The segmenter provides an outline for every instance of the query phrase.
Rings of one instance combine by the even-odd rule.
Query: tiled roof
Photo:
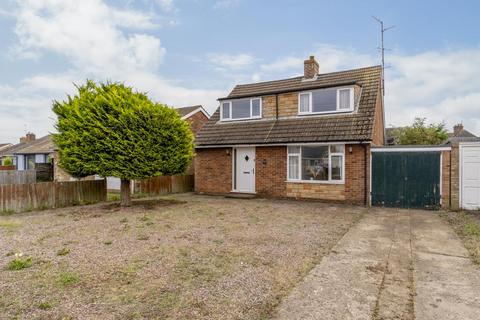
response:
[[[177,111],[182,117],[199,108],[203,108],[202,107],[201,105],[194,105],[196,106],[191,106],[179,108],[176,108]]]
[[[197,110],[202,112],[208,118],[210,117],[209,113],[204,109],[202,105],[195,105],[197,106],[193,106],[178,108],[176,109],[182,118]]]
[[[480,137],[478,137],[469,131],[465,129],[460,130],[462,131],[455,133],[457,134],[452,133],[448,133],[449,137],[447,141],[452,143],[465,142],[475,142],[480,141]]]
[[[302,81],[303,77],[299,77],[276,81],[236,86],[226,99],[253,96],[263,96],[286,92],[290,92],[325,87],[332,87],[349,84],[355,84],[361,86],[362,90],[358,109],[353,114],[312,116],[291,118],[265,119],[249,121],[219,122],[220,112],[218,108],[198,134],[196,140],[196,146],[240,144],[268,144],[293,142],[322,142],[345,141],[368,141],[372,140],[375,111],[375,105],[381,82],[381,66],[364,68],[318,75],[316,80]]]
[[[33,141],[22,143],[16,144],[9,148],[0,151],[0,156],[4,155],[25,154],[50,153],[54,152],[55,146],[52,139],[52,135],[48,135],[43,137],[42,137]]]

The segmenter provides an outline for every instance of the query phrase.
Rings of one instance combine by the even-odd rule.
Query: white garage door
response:
[[[462,208],[469,209],[480,209],[480,143],[475,144],[464,144],[460,145],[460,162],[461,170],[460,168],[461,180],[461,202]]]

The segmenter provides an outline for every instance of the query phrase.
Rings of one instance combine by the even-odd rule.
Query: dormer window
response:
[[[221,120],[224,121],[238,120],[255,119],[261,118],[262,110],[262,98],[249,98],[247,99],[239,99],[228,101],[221,101]]]
[[[346,112],[350,112],[354,110],[354,91],[353,87],[344,87],[340,88],[331,88],[321,89],[298,93],[298,112],[300,115],[319,114]]]

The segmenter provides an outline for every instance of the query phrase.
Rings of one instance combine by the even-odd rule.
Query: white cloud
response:
[[[51,111],[52,100],[64,100],[68,94],[76,93],[73,83],[83,83],[87,77],[99,81],[113,80],[124,82],[140,91],[146,92],[157,101],[174,106],[202,104],[211,112],[217,106],[216,99],[226,93],[222,91],[186,88],[160,76],[157,71],[164,58],[166,51],[157,37],[140,33],[131,33],[122,29],[129,28],[136,23],[148,28],[151,15],[143,12],[116,9],[108,6],[101,0],[28,0],[18,1],[15,31],[18,37],[17,53],[21,53],[25,57],[40,57],[44,54],[54,53],[66,58],[70,65],[65,71],[54,74],[40,74],[27,77],[16,86],[0,86],[0,114],[8,116],[2,118],[2,125],[0,129],[0,139],[15,142],[22,133],[25,125],[40,136],[53,130],[53,115]]]
[[[362,54],[353,49],[348,49],[326,44],[319,44],[310,53],[306,53],[301,56],[295,55],[291,55],[279,58],[269,63],[265,63],[260,66],[260,72],[255,73],[257,79],[261,78],[276,79],[279,75],[282,77],[289,77],[301,75],[303,74],[303,63],[310,55],[314,55],[320,66],[320,73],[323,73],[372,65],[377,64],[375,58],[367,54]]]
[[[172,11],[174,9],[174,5],[173,0],[156,0],[157,4],[165,11]]]
[[[20,40],[18,48],[19,52],[31,52],[39,54],[43,51],[52,51],[66,56],[77,68],[93,72],[118,70],[119,66],[127,70],[148,70],[155,69],[162,60],[165,53],[159,39],[149,35],[139,34],[127,35],[120,30],[119,26],[129,26],[136,21],[147,21],[149,16],[144,16],[142,20],[142,13],[131,11],[115,11],[99,0],[82,0],[81,5],[75,0],[28,0],[21,2],[17,17],[16,32]],[[120,19],[118,15],[122,16],[126,19]]]
[[[463,122],[468,129],[480,135],[480,79],[478,75],[480,71],[480,49],[463,49],[446,51],[426,52],[414,55],[391,55],[388,59],[393,67],[386,70],[386,100],[387,122],[401,125],[412,123],[414,117],[426,117],[431,122],[440,122],[444,121],[449,129],[456,123]]]
[[[212,64],[219,70],[223,71],[232,70],[239,70],[249,66],[253,64],[255,60],[252,55],[246,54],[237,54],[215,53],[211,53],[207,55],[208,61]]]
[[[352,48],[340,48],[336,46],[325,44],[319,44],[313,52],[313,54],[319,63],[320,67],[320,72],[328,72],[368,66],[379,64],[378,59],[368,54],[363,54]],[[305,56],[306,59],[309,56]]]
[[[224,9],[232,7],[239,4],[240,2],[240,0],[216,0],[213,7],[215,9]]]
[[[260,66],[260,69],[264,72],[270,73],[275,72],[281,72],[294,69],[299,69],[303,64],[303,59],[302,59],[298,57],[289,56],[287,57],[281,58],[274,61],[270,63],[264,64]]]

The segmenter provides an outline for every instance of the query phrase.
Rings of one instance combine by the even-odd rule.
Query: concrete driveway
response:
[[[280,305],[273,319],[415,319],[419,320],[428,319],[452,319],[475,320],[480,319],[480,268],[472,264],[464,247],[451,228],[442,221],[437,212],[414,210],[406,210],[374,208],[341,239],[332,250],[291,293]]]

